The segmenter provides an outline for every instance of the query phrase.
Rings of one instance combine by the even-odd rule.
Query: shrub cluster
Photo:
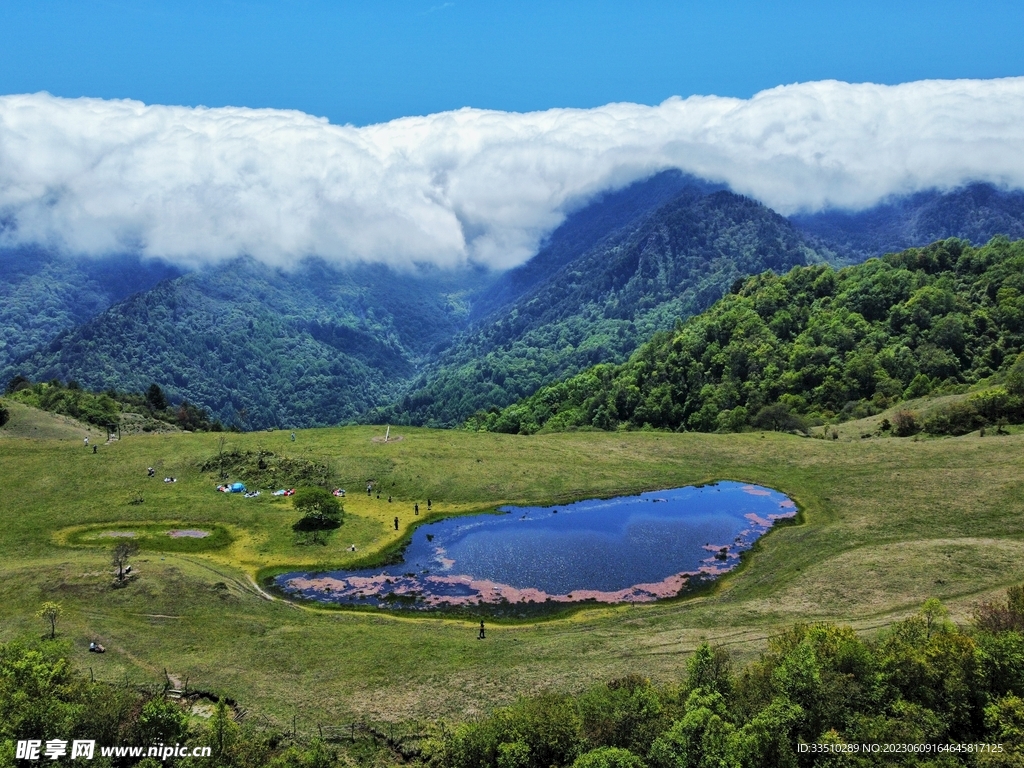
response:
[[[185,400],[176,405],[170,403],[160,387],[154,383],[143,393],[119,392],[111,389],[101,393],[84,390],[73,380],[63,383],[59,380],[35,383],[19,374],[7,384],[6,394],[16,401],[51,412],[69,416],[94,425],[104,427],[120,424],[123,413],[135,413],[189,431],[220,431],[224,428],[219,421],[212,421],[205,410]]]

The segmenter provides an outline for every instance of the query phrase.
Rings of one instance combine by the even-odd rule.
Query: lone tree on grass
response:
[[[146,392],[145,396],[146,402],[150,409],[158,411],[165,410],[168,406],[168,401],[160,386],[156,383],[152,383]]]
[[[120,541],[114,548],[112,552],[112,563],[118,570],[118,574],[117,579],[119,583],[124,580],[125,569],[128,564],[129,559],[137,554],[139,550],[138,544],[133,541]]]
[[[313,543],[325,543],[325,531],[337,528],[341,525],[341,521],[343,514],[343,508],[338,499],[325,489],[318,487],[301,488],[296,492],[293,501],[296,510],[302,513],[303,517],[293,525],[293,530],[298,533],[309,534]]]
[[[62,613],[62,608],[60,604],[52,601],[48,601],[43,603],[36,616],[49,623],[50,627],[50,637],[52,640],[55,636],[55,630],[56,624]]]

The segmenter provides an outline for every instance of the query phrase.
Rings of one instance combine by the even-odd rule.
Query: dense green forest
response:
[[[405,275],[369,265],[341,271],[312,260],[293,273],[278,272],[246,259],[224,268],[186,275],[134,296],[55,339],[18,364],[18,372],[35,380],[74,379],[87,389],[139,391],[156,381],[174,403],[185,399],[211,412],[220,421],[243,429],[344,423],[401,392],[431,348],[451,336],[469,311],[463,296],[487,276],[473,270],[442,272],[438,270]]]
[[[1017,420],[1024,416],[1024,363],[1017,360],[1024,347],[1024,242],[997,238],[981,248],[955,238],[837,270],[828,265],[799,266],[782,275],[767,272],[735,284],[729,294],[707,312],[654,337],[622,365],[598,365],[570,379],[545,387],[529,398],[503,410],[477,414],[469,421],[472,427],[497,431],[531,433],[541,429],[646,427],[695,431],[742,430],[753,424],[763,428],[790,428],[801,423],[791,415],[827,419],[869,415],[900,401],[938,391],[955,391],[1010,370],[1005,386],[992,389],[950,409],[931,431],[957,433],[1006,418]],[[909,432],[916,427],[912,423],[896,427]]]
[[[0,766],[13,765],[17,740],[94,739],[99,747],[163,744],[209,748],[209,757],[178,757],[176,765],[250,768],[303,766],[424,764],[437,768],[745,768],[816,766],[1020,766],[1024,761],[1024,587],[1011,587],[1005,600],[979,605],[971,627],[957,628],[938,599],[927,600],[920,612],[867,640],[846,627],[827,624],[799,625],[771,639],[758,660],[735,672],[727,650],[702,644],[688,661],[686,679],[661,686],[631,674],[577,694],[545,693],[453,727],[437,722],[417,746],[382,739],[358,742],[355,728],[326,742],[323,728],[303,738],[266,724],[237,723],[227,701],[219,700],[209,720],[188,719],[183,701],[121,685],[93,682],[74,670],[60,641],[0,645]],[[97,749],[96,765],[130,764],[135,760],[103,758]]]
[[[452,427],[479,409],[507,404],[530,394],[544,384],[602,362],[620,362],[655,331],[672,327],[678,317],[687,317],[710,306],[741,276],[834,258],[836,254],[802,236],[787,220],[755,201],[727,192],[694,187],[685,190],[641,222],[613,234],[480,326],[460,336],[431,369],[396,406],[372,412],[372,421]]]
[[[151,288],[162,280],[181,275],[181,270],[157,261],[144,261],[128,255],[103,259],[77,258],[41,248],[0,249],[0,382],[13,377],[12,364],[61,333],[82,323],[133,293]]]

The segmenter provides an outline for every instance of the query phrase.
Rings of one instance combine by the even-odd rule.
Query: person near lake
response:
[[[481,620],[480,625],[478,637],[477,640],[481,640],[485,639],[485,625],[483,620]]]
[[[396,531],[399,529],[399,521],[398,517],[394,517],[394,527]]]
[[[419,514],[419,510],[418,503],[414,504],[414,511],[415,515],[418,515]]]

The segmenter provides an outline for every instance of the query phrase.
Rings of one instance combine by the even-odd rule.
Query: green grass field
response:
[[[440,717],[460,719],[541,689],[573,690],[634,671],[662,682],[680,677],[689,651],[704,638],[728,646],[743,658],[763,650],[765,638],[796,622],[820,619],[848,623],[867,634],[917,609],[928,596],[939,596],[962,621],[974,603],[1024,580],[1024,434],[940,439],[861,438],[849,429],[836,441],[757,433],[722,435],[588,432],[531,436],[392,428],[393,442],[381,443],[382,428],[361,427],[299,431],[293,443],[287,431],[240,434],[168,434],[132,436],[92,451],[83,447],[80,426],[21,406],[11,406],[12,419],[0,434],[0,641],[43,635],[44,626],[34,615],[43,600],[57,600],[65,608],[57,633],[73,643],[79,664],[103,680],[163,681],[165,671],[175,679],[233,697],[251,712],[308,728],[358,717],[394,721]],[[488,628],[488,641],[479,643],[471,621],[312,609],[266,598],[253,582],[262,569],[295,565],[344,565],[395,543],[431,497],[435,514],[464,513],[506,503],[544,503],[685,485],[715,479],[734,479],[771,486],[790,495],[803,509],[803,524],[781,528],[764,538],[743,568],[725,578],[715,590],[687,600],[633,607],[599,607],[554,620]],[[198,464],[216,454],[223,450],[269,450],[280,456],[326,462],[348,492],[345,522],[325,546],[297,546],[290,527],[297,517],[288,500],[216,493],[217,477],[199,471]],[[136,579],[115,590],[109,552],[117,538],[96,538],[105,531],[136,530],[157,538],[165,528],[203,528],[227,532],[211,546],[175,551],[146,549],[133,559]],[[381,487],[382,500],[365,496],[368,479]],[[102,657],[86,652],[91,639],[108,647]],[[395,532],[389,522],[397,515],[404,531]]]

